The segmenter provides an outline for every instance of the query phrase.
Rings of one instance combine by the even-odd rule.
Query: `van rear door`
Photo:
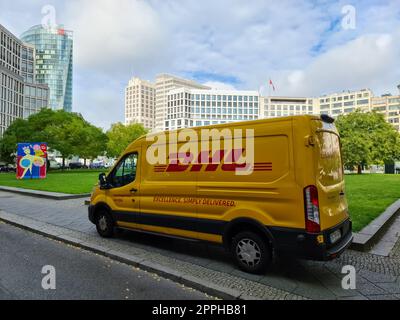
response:
[[[321,231],[335,226],[342,222],[348,218],[348,207],[345,195],[344,175],[342,163],[340,144],[340,137],[334,123],[318,120],[313,120],[316,140],[315,149],[316,180],[317,184],[319,205]]]

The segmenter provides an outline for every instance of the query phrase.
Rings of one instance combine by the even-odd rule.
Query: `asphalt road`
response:
[[[0,299],[143,299],[155,300],[174,299],[178,300],[193,299],[209,299],[213,298],[203,293],[174,282],[116,261],[82,250],[0,222]],[[42,289],[42,279],[50,273],[42,274],[42,268],[47,265],[53,266],[55,270],[55,281],[56,289]]]

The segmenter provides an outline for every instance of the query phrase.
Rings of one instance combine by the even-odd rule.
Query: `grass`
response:
[[[98,176],[100,172],[105,172],[105,170],[81,170],[61,171],[48,172],[46,179],[37,179],[31,180],[27,179],[19,180],[15,179],[15,173],[0,173],[0,185],[28,189],[76,194],[88,193],[92,191],[93,187],[98,181]]]
[[[346,194],[349,206],[350,215],[353,222],[353,230],[356,232],[360,230],[383,212],[387,207],[400,198],[400,175],[370,174],[357,175],[345,175],[346,189]]]
[[[387,207],[400,198],[400,175],[369,174],[355,175],[345,175],[346,183],[346,194],[349,205],[349,210],[353,223],[353,228],[355,232],[360,230],[383,212]],[[71,171],[57,171],[49,172],[47,178],[43,180],[17,180],[14,174],[4,173],[0,174],[0,185],[30,189],[74,194],[89,193],[97,182],[99,172],[103,172],[106,170],[73,170]]]

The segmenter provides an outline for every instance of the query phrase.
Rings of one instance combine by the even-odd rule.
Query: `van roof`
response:
[[[196,130],[202,129],[223,128],[235,127],[239,126],[266,123],[278,122],[292,120],[295,118],[307,118],[310,120],[320,120],[325,121],[321,117],[321,115],[295,115],[297,116],[292,116],[280,117],[264,119],[253,120],[233,122],[221,124],[204,126],[194,127],[189,128]],[[181,128],[181,129],[153,132],[147,134],[140,137],[128,145],[125,151],[130,149],[133,145],[143,139],[154,137],[161,133],[169,134],[174,132],[178,132],[184,129],[189,129],[187,128]]]
[[[275,122],[286,121],[291,120],[295,118],[307,118],[315,120],[322,120],[320,115],[295,115],[297,116],[292,116],[280,117],[264,119],[253,120],[243,121],[232,122],[221,124],[202,126],[170,130],[154,132],[149,133],[140,137],[136,141],[146,138],[152,137],[157,135],[162,132],[166,134],[172,133],[174,132],[178,132],[185,129],[190,129],[197,130],[202,129],[223,128],[227,128],[235,126],[236,127],[246,125],[258,124],[263,123],[270,123]]]

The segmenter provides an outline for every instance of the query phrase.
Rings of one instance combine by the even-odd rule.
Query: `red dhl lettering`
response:
[[[233,149],[226,153],[225,150],[217,150],[211,158],[208,150],[200,152],[195,163],[192,162],[195,158],[193,154],[189,152],[173,153],[169,154],[169,164],[165,165],[154,165],[154,172],[183,172],[187,171],[194,172],[200,172],[204,167],[204,171],[209,172],[217,171],[219,167],[223,171],[235,171],[238,169],[244,169],[252,166],[253,171],[272,171],[272,162],[260,162],[252,164],[250,163],[237,163],[242,154],[245,149]]]

